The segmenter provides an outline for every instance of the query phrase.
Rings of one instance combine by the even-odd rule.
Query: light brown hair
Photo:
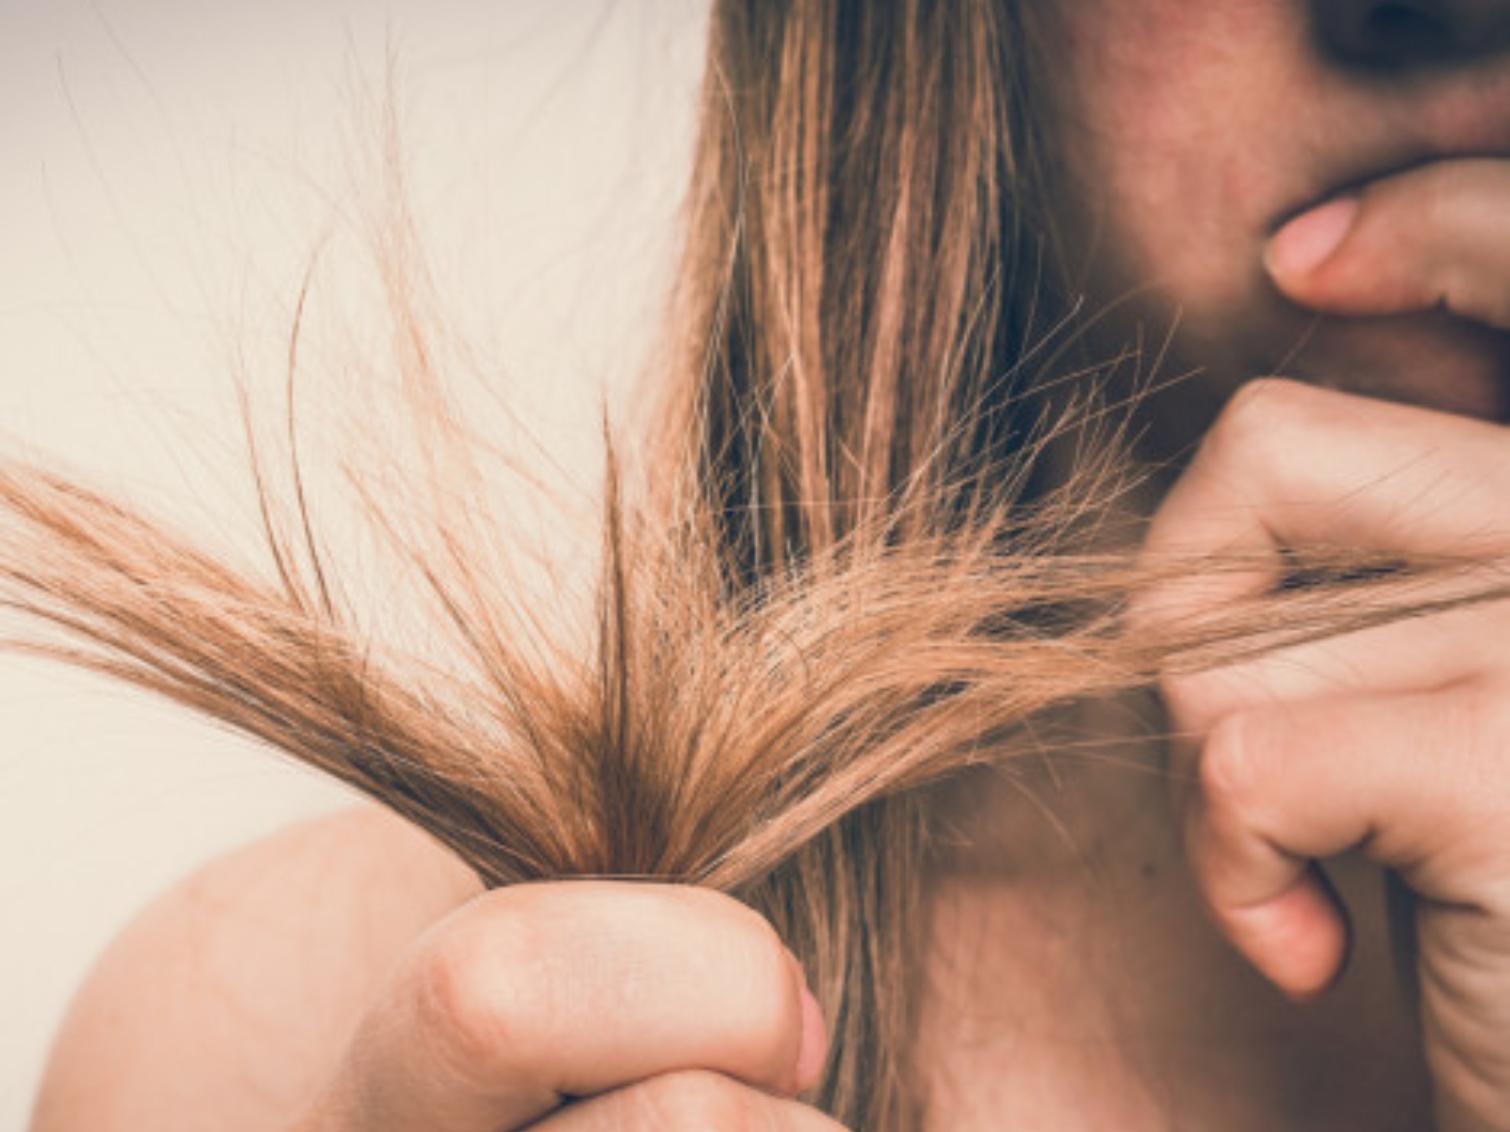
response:
[[[382,650],[368,638],[312,523],[295,453],[282,491],[261,448],[253,447],[271,570],[251,574],[105,494],[21,461],[0,465],[0,599],[56,630],[11,643],[129,680],[224,721],[364,791],[450,845],[490,885],[590,874],[716,885],[768,915],[807,967],[835,1039],[815,1101],[851,1128],[913,1128],[923,1104],[908,1064],[930,836],[915,788],[1013,750],[1014,728],[1049,706],[1146,684],[1162,667],[1193,667],[1413,610],[1409,590],[1360,604],[1352,587],[1297,590],[1282,617],[1253,607],[1134,640],[1120,630],[1127,596],[1180,563],[1141,563],[1094,526],[1127,483],[1120,417],[1084,397],[1071,297],[1043,200],[1052,169],[1033,105],[1033,30],[1002,0],[797,0],[717,4],[677,300],[656,382],[661,410],[647,444],[610,455],[592,646],[583,651],[517,599],[507,522],[479,507],[472,486],[488,475],[484,447],[449,406],[424,312],[423,277],[401,215],[382,254],[396,360],[425,464],[413,492],[393,499],[358,483],[373,527],[421,579],[457,662],[446,669]],[[1049,461],[1068,444],[1081,452],[1066,468]]]

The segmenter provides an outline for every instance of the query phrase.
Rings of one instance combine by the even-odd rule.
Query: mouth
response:
[[[1499,131],[1505,138],[1494,143],[1456,148],[1421,146],[1402,147],[1396,152],[1386,155],[1372,155],[1349,164],[1339,171],[1325,178],[1299,202],[1286,207],[1271,218],[1266,234],[1272,234],[1293,218],[1341,195],[1362,191],[1371,184],[1425,166],[1449,162],[1476,160],[1496,160],[1510,162],[1510,108],[1506,109],[1504,125]]]
[[[1296,186],[1300,191],[1274,216],[1271,231],[1300,213],[1342,193],[1366,188],[1369,184],[1429,164],[1471,159],[1510,160],[1510,60],[1503,59],[1472,68],[1465,67],[1452,74],[1414,80],[1398,79],[1365,102],[1354,104],[1347,121],[1332,119],[1324,135],[1328,142],[1313,151],[1315,162],[1307,179]]]

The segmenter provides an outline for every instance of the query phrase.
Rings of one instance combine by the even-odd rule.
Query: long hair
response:
[[[1054,300],[1045,228],[1035,209],[1041,175],[1026,102],[1028,50],[1010,4],[825,3],[719,5],[714,13],[674,339],[666,435],[682,440],[670,473],[658,478],[684,491],[722,553],[729,591],[757,592],[774,577],[819,577],[830,564],[944,533],[949,508],[1005,511],[1031,478],[1026,356]],[[910,1033],[926,833],[918,805],[905,794],[890,794],[839,820],[748,895],[806,955],[837,1040],[821,1101],[862,1128],[904,1125],[905,1035]]]
[[[280,478],[257,443],[251,446],[267,544],[266,569],[248,570],[103,492],[19,459],[0,464],[0,599],[36,629],[6,644],[117,676],[228,723],[360,789],[450,846],[489,886],[592,874],[714,885],[768,915],[807,968],[834,1035],[828,1065],[811,1099],[851,1128],[914,1128],[925,1102],[910,1065],[929,833],[917,788],[974,764],[1009,757],[1022,724],[1050,706],[1145,685],[1161,668],[1190,669],[1418,609],[1408,588],[1360,603],[1351,587],[1306,587],[1289,596],[1284,614],[1251,606],[1133,640],[1118,619],[1129,593],[1186,563],[1138,565],[1126,548],[1107,550],[1092,522],[1122,490],[1117,425],[1071,390],[1073,305],[1042,201],[1051,165],[1035,127],[1032,30],[1002,0],[719,2],[714,16],[682,271],[657,381],[660,413],[642,443],[610,443],[589,642],[545,620],[519,592],[510,524],[485,506],[489,448],[449,404],[426,315],[423,271],[402,215],[390,225],[381,257],[404,405],[420,442],[420,472],[397,494],[356,481],[372,529],[421,586],[440,648],[420,659],[373,640],[312,520],[295,448]],[[1064,470],[1044,459],[1069,437],[1082,454]],[[1373,586],[1406,585],[1411,575],[1392,562]]]

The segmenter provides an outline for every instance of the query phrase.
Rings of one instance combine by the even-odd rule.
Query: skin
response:
[[[1502,50],[1506,17],[1503,0],[1431,0],[1407,6],[1470,46],[1444,53],[1391,53],[1388,42],[1370,43],[1364,30],[1386,5],[1356,0],[1224,0],[1196,5],[1180,0],[1076,0],[1046,7],[1047,39],[1063,49],[1054,115],[1074,204],[1067,209],[1068,231],[1079,236],[1071,255],[1090,279],[1090,309],[1114,306],[1108,346],[1118,346],[1139,327],[1153,350],[1176,327],[1163,375],[1199,370],[1199,379],[1179,384],[1148,413],[1164,450],[1185,453],[1239,383],[1256,375],[1281,374],[1328,386],[1498,420],[1510,419],[1510,335],[1473,311],[1436,312],[1437,287],[1459,243],[1467,251],[1497,225],[1492,184],[1450,195],[1456,237],[1420,225],[1435,212],[1435,187],[1471,170],[1466,157],[1510,158],[1510,57]],[[1286,220],[1350,187],[1382,192],[1381,178],[1414,167],[1430,179],[1397,191],[1412,222],[1381,218],[1374,233],[1381,241],[1431,239],[1434,246],[1356,261],[1364,271],[1395,270],[1406,280],[1330,293],[1265,270],[1266,242]],[[1321,316],[1342,311],[1385,315],[1364,320]],[[1487,201],[1480,216],[1461,201]]]
[[[1507,550],[1510,386],[1510,4],[1484,2],[1406,4],[1416,34],[1395,40],[1378,30],[1401,4],[1075,0],[1046,14],[1049,39],[1065,48],[1055,97],[1074,257],[1085,269],[1092,310],[1108,307],[1107,340],[1167,338],[1166,370],[1196,375],[1144,405],[1154,453],[1196,453],[1156,511],[1146,555],[1268,554],[1274,567],[1243,577],[1197,579],[1146,597],[1134,620],[1149,628],[1273,590],[1288,552],[1338,542],[1390,552],[1503,556]],[[991,1099],[997,1113],[1046,1124],[1068,1112],[1096,1124],[1098,1103],[1121,1112],[1119,1127],[1429,1127],[1456,1130],[1510,1127],[1510,978],[1505,900],[1510,864],[1497,830],[1510,827],[1510,667],[1502,606],[1494,604],[1281,654],[1240,670],[1166,679],[1162,694],[1176,733],[1171,837],[1130,817],[1156,804],[1124,775],[1086,771],[1070,790],[1087,830],[1118,829],[1113,851],[1065,821],[1073,861],[1050,893],[1011,877],[1012,860],[1041,859],[1045,842],[975,852],[977,874],[950,903],[948,929],[1006,921],[1057,944],[1109,975],[1088,995],[1072,1056],[1034,1057],[1057,1010],[1077,1001],[1073,978],[1039,1004],[1045,973],[988,950],[974,975],[942,974],[959,1004],[988,984],[1024,1040],[966,1062],[966,1085],[989,1080],[989,1064],[1035,1065],[1051,1110],[1007,1087]],[[1199,938],[1173,929],[1166,900],[1179,904],[1187,878],[1214,928],[1293,1008],[1283,1009],[1226,969]],[[1232,1013],[1216,1024],[1173,1008],[1192,980],[1211,980],[1207,1001]],[[1292,1049],[1328,1069],[1328,1102],[1294,1088],[1303,1066],[1284,1060]],[[1370,865],[1391,869],[1395,916],[1369,891]],[[1143,954],[1150,937],[1181,971],[1161,984]],[[1120,917],[1101,914],[1114,883],[1141,896]],[[974,832],[1000,828],[1011,801],[995,800]],[[962,1033],[947,1022],[932,1048],[946,1062]],[[1179,879],[1137,885],[1124,860]],[[1075,868],[1104,870],[1110,882],[1075,884]],[[1139,1065],[1125,1053],[1130,1032],[1152,1053]],[[1316,862],[1351,852],[1325,882]],[[1279,371],[1309,384],[1249,379]],[[1096,1004],[1119,994],[1121,1019]],[[1111,951],[1083,940],[1114,932]],[[1393,1016],[1367,1004],[1401,1003]]]
[[[933,1087],[930,1124],[941,1127],[1510,1129],[1510,623],[1500,604],[1408,621],[1224,671],[1166,679],[1162,691],[1178,738],[1170,765],[1154,743],[938,794],[962,847],[939,874],[919,1067]],[[1429,54],[1363,33],[1381,5],[1263,0],[1065,0],[1043,31],[1059,49],[1054,108],[1063,149],[1065,230],[1090,234],[1076,249],[1113,335],[1178,322],[1168,363],[1202,372],[1149,406],[1154,442],[1176,452],[1204,439],[1154,516],[1146,555],[1250,551],[1273,568],[1171,585],[1133,611],[1149,627],[1273,589],[1286,551],[1339,538],[1387,552],[1510,554],[1510,65],[1510,5],[1498,0],[1424,0],[1404,7],[1439,33]],[[115,947],[81,995],[51,1066],[33,1129],[286,1128],[307,1132],[632,1128],[823,1128],[833,1124],[795,1099],[822,1063],[824,1030],[779,939],[744,908],[710,894],[629,884],[563,884],[483,896],[442,852],[390,820],[365,815],[303,830],[215,866],[147,914]],[[1126,734],[1124,706],[1105,705],[1092,731]],[[1392,919],[1379,893],[1383,868],[1402,897]],[[1272,381],[1242,382],[1278,370],[1302,382]]]

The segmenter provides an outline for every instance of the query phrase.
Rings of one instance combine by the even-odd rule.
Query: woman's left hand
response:
[[[1297,999],[1321,994],[1339,973],[1347,951],[1347,920],[1315,862],[1356,847],[1397,874],[1415,895],[1416,964],[1425,1055],[1434,1081],[1441,1132],[1510,1128],[1510,601],[1461,607],[1271,654],[1258,661],[1163,682],[1178,743],[1175,771],[1190,863],[1219,930],[1271,981]],[[1510,431],[1494,424],[1277,380],[1251,382],[1233,399],[1154,519],[1148,555],[1254,554],[1271,565],[1248,573],[1191,576],[1148,596],[1139,610],[1145,621],[1176,619],[1271,591],[1283,575],[1285,550],[1348,544],[1389,554],[1466,555],[1510,562]],[[1301,274],[1297,248],[1274,247],[1270,270],[1290,297],[1321,309],[1351,313],[1417,310],[1441,305],[1466,318],[1510,329],[1510,161],[1459,161],[1426,166],[1373,183],[1361,194],[1340,245]]]

